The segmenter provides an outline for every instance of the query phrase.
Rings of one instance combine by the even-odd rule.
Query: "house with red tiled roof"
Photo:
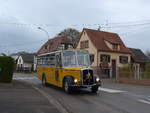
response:
[[[46,53],[53,52],[58,50],[62,50],[70,48],[73,48],[73,46],[68,39],[69,38],[63,37],[56,37],[51,39],[50,39],[43,45],[42,46],[38,51],[37,53],[38,55]]]
[[[102,77],[115,78],[116,78],[117,72],[117,67],[120,67],[124,65],[125,64],[130,63],[131,59],[131,52],[125,45],[118,34],[114,33],[107,32],[103,31],[90,29],[86,29],[84,28],[82,32],[78,43],[76,49],[81,49],[88,50],[90,54],[91,64],[91,65],[94,69],[96,74],[101,74]]]
[[[150,63],[150,60],[144,53],[141,49],[133,48],[129,48],[132,53],[131,56],[131,63],[133,67],[132,69],[133,69],[134,73],[134,77],[135,79],[139,79],[144,75],[140,74],[143,73],[145,71],[146,67],[147,64]]]

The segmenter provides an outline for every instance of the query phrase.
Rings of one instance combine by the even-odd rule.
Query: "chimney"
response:
[[[101,30],[101,26],[99,26],[98,28],[99,32]]]

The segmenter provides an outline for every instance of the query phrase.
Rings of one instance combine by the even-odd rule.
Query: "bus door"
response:
[[[62,69],[61,71],[62,65],[61,53],[56,53],[56,62],[55,75],[55,81],[56,85],[60,86],[59,85],[60,81],[60,77],[62,73],[61,74]]]
[[[55,85],[55,70],[56,58],[55,53],[53,53],[49,55],[49,62],[48,60],[49,67],[47,73],[48,71],[49,78],[49,82],[54,85]]]

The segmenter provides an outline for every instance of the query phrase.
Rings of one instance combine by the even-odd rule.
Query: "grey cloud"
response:
[[[4,51],[9,50],[10,52],[21,51],[19,50],[36,51],[47,39],[46,35],[44,32],[37,29],[38,26],[28,26],[31,24],[49,24],[54,25],[49,27],[45,26],[41,26],[49,32],[50,37],[54,37],[57,33],[68,27],[73,27],[81,31],[83,27],[88,27],[96,30],[99,26],[82,26],[82,24],[106,24],[106,20],[108,20],[108,23],[119,23],[131,21],[145,20],[149,20],[150,15],[148,15],[150,10],[149,6],[150,2],[147,0],[125,0],[127,1],[119,0],[63,0],[1,0],[0,3],[0,42],[3,42],[0,45],[0,51]],[[150,41],[149,36],[150,36],[149,29],[148,25],[147,27],[118,28],[106,29],[101,29],[107,31],[119,33],[127,46],[130,46],[143,49],[143,50],[150,49],[148,42]],[[11,25],[1,24],[3,23],[14,23],[29,24],[26,26]],[[69,26],[73,24],[78,24],[81,26]],[[144,38],[144,44],[139,42]],[[14,45],[19,45],[19,44],[23,46],[11,46]],[[9,45],[6,47],[2,46],[2,45]]]

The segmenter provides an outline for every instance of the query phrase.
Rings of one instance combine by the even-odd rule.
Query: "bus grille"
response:
[[[89,85],[93,84],[94,81],[93,76],[93,70],[89,69],[85,69],[87,70],[83,70],[83,74],[82,72],[83,76],[83,84],[85,85]]]

